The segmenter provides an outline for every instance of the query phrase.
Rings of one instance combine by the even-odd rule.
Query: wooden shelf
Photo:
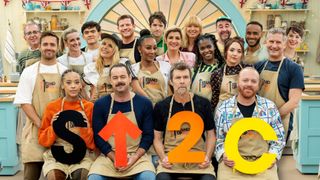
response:
[[[296,50],[297,53],[305,53],[309,52],[309,49],[305,50]]]
[[[86,11],[82,10],[47,10],[43,11],[39,10],[40,11],[25,11],[25,13],[83,13]]]
[[[245,11],[254,12],[306,12],[310,10],[308,9],[248,9]]]

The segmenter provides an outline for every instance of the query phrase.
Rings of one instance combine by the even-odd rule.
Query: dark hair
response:
[[[288,35],[290,31],[294,32],[298,34],[300,34],[298,35],[302,38],[304,34],[304,31],[302,27],[298,25],[293,25],[289,27],[286,31],[286,35]]]
[[[118,48],[120,45],[120,41],[122,40],[119,40],[116,34],[111,34],[113,35],[106,33],[102,33],[101,36],[101,41],[104,39],[109,39],[113,41],[116,45]]]
[[[166,18],[162,11],[157,11],[153,13],[149,18],[149,23],[150,27],[151,25],[155,19],[157,19],[163,23],[165,28],[167,24]]]
[[[169,33],[174,32],[178,32],[180,35],[182,40],[183,35],[182,37],[182,32],[180,28],[178,27],[173,26],[175,27],[171,27],[166,30],[165,35],[165,39],[167,39],[167,38],[169,34]]]
[[[225,59],[227,59],[227,52],[231,45],[235,42],[239,44],[240,44],[242,53],[242,59],[244,56],[244,39],[238,36],[232,38],[230,38],[225,41],[224,54]]]
[[[64,71],[61,76],[61,86],[63,83],[63,79],[64,79],[66,74],[73,72],[78,74],[79,75],[79,79],[81,80],[81,76],[79,72],[73,69],[68,69]],[[61,91],[60,91],[63,96],[65,96],[65,92],[61,87]]]
[[[145,39],[150,38],[154,39],[154,38],[151,34],[151,33],[148,29],[144,29],[140,31],[140,37],[137,42],[137,46],[141,46],[142,43]]]
[[[109,77],[111,77],[111,73],[114,68],[125,68],[129,77],[131,77],[131,74],[128,68],[125,64],[120,63],[116,63],[118,64],[115,64],[110,68],[109,73]]]
[[[192,73],[190,67],[184,62],[179,62],[175,63],[171,65],[170,73],[170,77],[171,81],[173,77],[173,72],[176,70],[181,70],[179,71],[188,70],[189,72],[190,78],[191,80]]]
[[[214,57],[217,61],[218,65],[219,68],[224,62],[224,59],[217,45],[217,41],[215,37],[215,35],[207,33],[203,35],[201,35],[196,39],[195,43],[197,46],[197,54],[199,54],[199,55],[196,61],[195,68],[193,69],[197,69],[203,60],[202,56],[200,54],[200,48],[199,50],[200,43],[201,41],[208,40],[213,44],[214,50]]]
[[[95,27],[99,33],[101,31],[101,27],[97,22],[93,21],[89,21],[85,23],[84,23],[81,28],[81,32],[83,35],[84,30],[88,28],[94,28]]]
[[[247,23],[246,27],[248,27],[250,25],[258,25],[261,29],[262,32],[263,30],[263,25],[257,21],[249,21],[251,22]]]
[[[41,43],[43,38],[51,36],[51,37],[55,37],[56,38],[57,46],[59,45],[59,37],[54,33],[50,31],[45,31],[41,33],[40,40],[40,45]]]
[[[127,14],[123,15],[121,15],[117,20],[117,26],[119,26],[119,21],[125,19],[130,19],[132,23],[133,24],[134,24],[134,20],[133,17]]]

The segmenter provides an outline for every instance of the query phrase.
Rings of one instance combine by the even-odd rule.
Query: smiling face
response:
[[[165,40],[166,40],[166,45],[167,43],[168,50],[177,50],[177,52],[180,48],[182,44],[182,38],[180,33],[178,32],[170,32],[167,36]]]
[[[198,45],[199,48],[199,52],[204,61],[212,61],[214,58],[214,46],[212,42],[208,39],[203,39],[205,40],[201,40]]]
[[[132,22],[130,18],[124,18],[126,19],[119,20],[118,25],[118,29],[122,38],[128,39],[132,37],[133,35],[134,37],[134,30],[135,26]]]
[[[37,47],[39,46],[41,33],[39,27],[37,25],[33,24],[29,24],[28,26],[27,24],[24,30],[24,38],[28,44],[31,48]]]
[[[229,21],[225,20],[222,20],[217,22],[216,27],[217,33],[221,41],[224,42],[225,40],[230,38],[232,31],[232,25]]]
[[[40,44],[40,49],[39,49],[41,53],[41,59],[47,60],[51,60],[56,58],[56,54],[58,50],[58,46],[57,39],[55,37],[51,36],[45,36],[47,37],[43,37]]]
[[[255,96],[259,89],[259,75],[257,71],[251,68],[246,68],[240,72],[238,82],[238,91],[239,91],[238,95],[241,96],[246,99],[249,99]]]
[[[114,42],[111,40],[106,38],[102,40],[100,47],[100,56],[104,59],[112,59],[114,55],[116,46]]]
[[[126,69],[124,68],[126,67],[115,67],[111,69],[110,76],[110,82],[112,86],[115,93],[117,94],[121,94],[125,93],[129,91],[130,84],[131,82],[131,78]]]
[[[243,52],[241,46],[238,42],[233,42],[229,47],[227,50],[226,55],[226,62],[228,66],[235,66],[239,64],[243,55]]]
[[[290,30],[287,36],[287,44],[286,42],[287,47],[291,49],[295,49],[300,46],[301,42],[302,42],[302,38],[301,37],[298,33],[291,30]]]
[[[285,45],[286,43],[284,39],[284,35],[279,33],[274,33],[276,34],[268,34],[266,41],[266,45],[270,60],[281,60],[283,56],[283,52],[285,48]]]
[[[82,87],[81,83],[80,76],[78,73],[74,72],[68,72],[68,73],[64,75],[63,79],[62,88],[65,94],[65,96],[71,99],[76,98],[78,97]]]
[[[192,38],[195,39],[199,36],[201,32],[200,27],[193,24],[192,24],[186,27],[186,34],[188,38]]]
[[[69,49],[69,51],[80,51],[81,44],[80,37],[78,32],[72,32],[74,33],[69,33],[66,37],[65,43],[66,45]]]
[[[253,24],[249,24],[246,29],[246,41],[248,45],[248,46],[253,47],[255,47],[259,45],[262,34],[262,30],[259,25]]]
[[[138,48],[139,51],[141,55],[141,61],[150,61],[150,62],[154,61],[155,57],[156,57],[156,53],[157,47],[155,39],[150,37],[151,38],[145,38],[141,44]]]

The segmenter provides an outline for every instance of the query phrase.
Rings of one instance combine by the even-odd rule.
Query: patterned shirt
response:
[[[255,110],[252,115],[252,117],[258,117],[268,123],[274,130],[278,138],[278,141],[268,141],[269,147],[269,153],[273,153],[277,155],[278,161],[281,157],[282,151],[285,145],[285,134],[284,129],[280,115],[278,110],[275,104],[271,101],[267,99],[260,96],[256,95],[256,97],[258,108],[258,112]],[[215,153],[217,160],[220,160],[225,151],[224,148],[224,144],[226,136],[232,124],[232,120],[236,118],[244,118],[240,111],[237,105],[237,100],[235,95],[233,97],[225,101],[217,108],[215,116],[216,130],[216,137],[217,137]],[[235,108],[235,115],[233,113]]]

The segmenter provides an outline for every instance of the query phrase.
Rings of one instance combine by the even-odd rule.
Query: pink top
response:
[[[191,52],[185,52],[179,51],[180,57],[180,61],[182,61],[186,63],[190,68],[193,68],[195,64],[195,54]],[[164,54],[156,57],[156,60],[161,61],[166,61],[170,63],[171,65],[172,63],[169,58],[167,52]]]

